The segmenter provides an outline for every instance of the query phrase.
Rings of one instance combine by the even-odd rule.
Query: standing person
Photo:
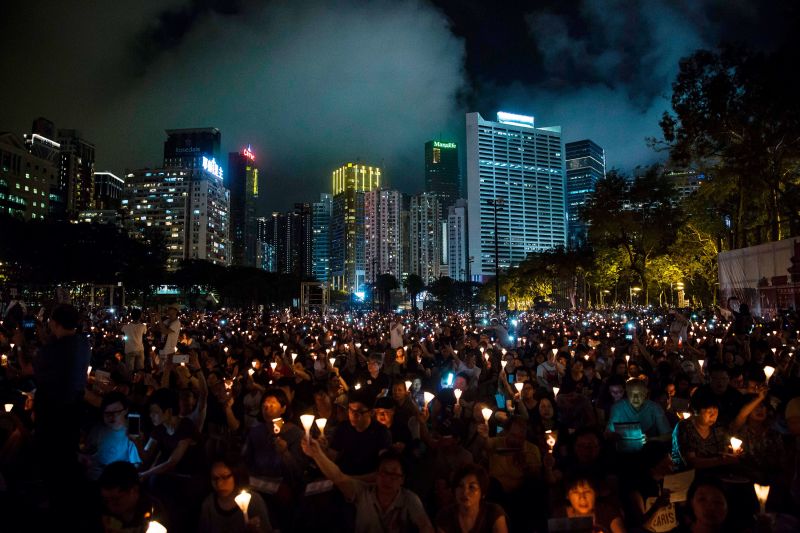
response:
[[[160,353],[162,360],[162,364],[165,362],[167,357],[171,357],[177,352],[177,345],[181,324],[178,318],[179,311],[176,306],[170,306],[167,310],[167,318],[159,323],[159,329],[163,338],[165,339]]]
[[[390,334],[390,344],[393,349],[401,348],[403,345],[403,336],[404,328],[402,318],[398,315],[394,315],[393,319],[389,326]]]
[[[53,516],[63,520],[65,513],[76,512],[71,497],[75,496],[75,481],[81,477],[76,455],[80,438],[80,421],[82,402],[87,380],[87,372],[91,355],[87,337],[78,333],[80,314],[72,305],[58,305],[53,309],[48,325],[52,338],[40,350],[34,361],[34,376],[37,387],[35,397],[35,436],[39,449],[44,480],[50,492]]]
[[[122,327],[124,338],[125,363],[127,371],[131,372],[144,369],[144,354],[143,337],[146,332],[146,326],[141,320],[142,313],[140,309],[133,309],[131,312],[131,321]]]

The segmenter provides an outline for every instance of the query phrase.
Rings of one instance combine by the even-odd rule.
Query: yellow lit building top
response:
[[[381,168],[351,163],[348,163],[333,171],[332,175],[333,195],[336,195],[349,189],[360,192],[364,192],[380,188],[381,184]]]

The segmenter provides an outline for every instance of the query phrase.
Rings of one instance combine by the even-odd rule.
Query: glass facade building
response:
[[[565,151],[567,186],[568,241],[571,247],[578,247],[585,242],[587,235],[587,225],[579,218],[579,210],[587,201],[590,195],[594,192],[597,181],[605,176],[605,156],[603,148],[587,139],[565,144]]]

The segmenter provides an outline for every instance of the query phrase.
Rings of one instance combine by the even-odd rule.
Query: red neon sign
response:
[[[250,145],[242,150],[242,155],[243,155],[252,161],[255,161],[255,155],[252,151]]]

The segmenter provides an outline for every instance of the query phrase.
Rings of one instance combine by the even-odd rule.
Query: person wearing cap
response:
[[[400,453],[405,453],[410,451],[413,441],[411,433],[407,424],[403,424],[400,420],[395,417],[395,404],[392,398],[386,397],[380,397],[375,400],[374,411],[376,420],[390,431],[392,439],[392,444],[391,449]]]

